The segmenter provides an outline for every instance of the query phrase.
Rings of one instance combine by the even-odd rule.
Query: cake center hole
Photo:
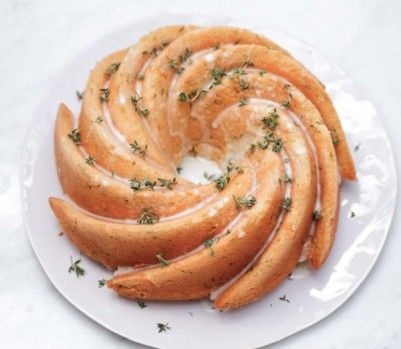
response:
[[[179,167],[181,168],[180,175],[183,178],[194,183],[199,184],[207,184],[211,182],[216,179],[223,174],[217,163],[209,159],[199,156],[194,156],[189,154],[184,157],[182,162]]]

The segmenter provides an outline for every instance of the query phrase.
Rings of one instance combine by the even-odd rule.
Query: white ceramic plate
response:
[[[189,15],[153,18],[124,27],[100,40],[84,51],[63,70],[36,111],[27,133],[21,161],[20,182],[26,227],[33,247],[45,271],[57,289],[75,306],[88,316],[110,330],[134,341],[155,347],[170,348],[255,348],[275,342],[314,324],[330,314],[348,299],[364,279],[374,264],[382,248],[391,222],[396,200],[396,176],[391,148],[377,112],[372,103],[361,96],[349,78],[335,65],[304,42],[257,23],[236,23],[227,18],[214,18]],[[80,108],[74,91],[83,89],[90,70],[96,62],[108,53],[135,43],[140,36],[160,26],[175,23],[189,23],[201,25],[234,25],[247,27],[271,38],[287,49],[314,73],[326,86],[340,115],[357,167],[358,183],[343,183],[341,191],[341,207],[337,237],[329,259],[320,271],[311,271],[301,266],[292,274],[292,280],[285,281],[275,290],[261,300],[242,309],[221,313],[210,308],[208,300],[182,303],[149,303],[143,310],[134,302],[117,296],[105,287],[98,288],[98,280],[110,277],[111,273],[78,252],[65,236],[58,236],[59,228],[47,202],[49,196],[63,196],[56,173],[53,149],[53,131],[57,107],[60,102],[66,103],[77,114]],[[73,259],[82,258],[81,264],[86,270],[85,277],[78,278],[67,272],[71,255]],[[172,330],[159,334],[157,330],[157,323],[168,323]],[[290,303],[278,299],[284,295]],[[353,151],[359,143],[359,151]],[[355,217],[351,218],[351,212],[355,212]]]

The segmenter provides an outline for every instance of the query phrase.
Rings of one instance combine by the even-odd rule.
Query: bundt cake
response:
[[[285,50],[266,38],[245,29],[222,27],[169,26],[158,29],[143,37],[132,47],[111,54],[98,63],[91,73],[84,92],[81,110],[77,123],[66,105],[60,104],[55,129],[55,151],[58,176],[67,199],[49,198],[50,205],[63,230],[80,251],[108,268],[131,267],[129,271],[116,273],[106,284],[120,295],[136,299],[168,301],[193,300],[211,296],[217,309],[230,309],[255,301],[280,284],[296,266],[301,257],[317,270],[325,262],[333,243],[338,219],[340,179],[356,180],[355,168],[337,113],[323,84]],[[188,153],[217,162],[222,174],[202,186],[180,177],[180,164]]]

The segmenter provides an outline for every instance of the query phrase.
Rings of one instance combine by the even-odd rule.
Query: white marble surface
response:
[[[24,348],[31,347],[52,348],[88,347],[105,348],[142,348],[104,329],[84,316],[59,295],[47,279],[32,251],[22,225],[17,183],[17,166],[20,145],[31,114],[59,70],[84,47],[111,30],[149,14],[198,12],[203,14],[220,12],[229,13],[234,17],[251,19],[255,16],[261,16],[271,25],[295,34],[313,45],[337,62],[376,105],[381,113],[393,146],[399,171],[401,140],[399,134],[401,107],[399,102],[401,94],[401,45],[398,37],[401,32],[401,4],[399,0],[385,1],[350,1],[344,0],[332,2],[314,1],[219,1],[165,1],[59,1],[1,0],[0,5],[0,64],[2,68],[0,108],[0,247],[0,348]],[[273,348],[317,348],[321,349],[344,348],[401,348],[401,237],[399,233],[401,220],[396,214],[388,240],[377,264],[363,285],[347,303],[332,315],[317,325],[270,347]]]

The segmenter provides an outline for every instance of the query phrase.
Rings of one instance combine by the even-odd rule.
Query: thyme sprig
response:
[[[82,100],[84,96],[84,92],[79,92],[81,91],[76,90],[76,95],[78,100],[80,101]]]
[[[188,102],[191,107],[193,105],[191,104],[197,100],[197,99],[201,97],[202,93],[203,94],[208,92],[204,90],[194,90],[188,93],[184,92],[180,92],[178,96],[178,101],[183,102]]]
[[[314,210],[312,217],[314,221],[317,221],[321,219],[322,215],[321,211],[319,210]]]
[[[166,332],[167,330],[171,330],[170,325],[169,327],[168,323],[157,323],[158,332],[160,333],[162,332]]]
[[[85,163],[91,166],[93,166],[95,162],[95,159],[90,156],[89,157],[85,159]]]
[[[77,130],[79,129],[73,129],[68,135],[68,136],[76,145],[80,145],[81,143],[81,136],[79,131]]]
[[[158,54],[166,48],[170,43],[168,42],[164,42],[159,46],[153,47],[150,51],[148,50],[143,51],[142,54],[146,55],[150,55],[154,57],[158,56]]]
[[[142,309],[148,306],[147,305],[147,304],[141,300],[137,300],[137,302],[138,306]]]
[[[146,224],[151,225],[155,223],[159,222],[160,218],[149,208],[144,208],[140,216],[137,221],[140,224]]]
[[[256,199],[255,196],[251,195],[248,195],[244,197],[235,197],[234,195],[235,204],[236,202],[236,207],[238,210],[244,207],[249,208],[253,207],[256,203]]]
[[[268,113],[268,116],[267,116],[262,119],[263,126],[269,129],[269,130],[274,131],[277,127],[279,123],[279,115],[276,108],[274,108],[273,111]]]
[[[291,210],[292,200],[290,197],[285,197],[283,201],[282,206],[283,210],[289,212]]]
[[[156,255],[156,257],[159,261],[162,266],[168,266],[170,265],[169,261],[164,258],[163,257],[161,253],[160,253]]]
[[[99,124],[104,121],[104,116],[102,115],[98,115],[94,121]]]
[[[136,112],[141,115],[145,117],[147,117],[149,114],[149,110],[146,108],[142,108],[140,105],[140,100],[142,99],[138,94],[136,91],[135,93],[132,97],[131,95],[131,101],[133,104]]]
[[[98,90],[100,91],[100,95],[99,93],[99,99],[102,103],[104,102],[108,102],[109,98],[110,90],[107,88],[102,88]]]
[[[169,60],[169,67],[175,70],[175,73],[180,74],[186,69],[174,60],[170,59],[172,60]]]
[[[229,182],[231,178],[231,172],[235,169],[239,174],[243,173],[243,171],[240,167],[236,166],[236,168],[230,159],[227,164],[226,171],[227,172],[216,179],[214,181],[218,190],[221,191],[224,189]]]
[[[219,237],[214,237],[216,238],[211,238],[204,241],[203,244],[205,247],[210,249],[210,255],[212,256],[216,255],[215,254],[213,247],[216,242],[217,242],[218,238]]]
[[[112,63],[105,71],[105,73],[106,77],[110,78],[114,73],[118,71],[119,68],[121,63],[119,62],[115,63]]]
[[[138,180],[134,177],[129,180],[130,186],[130,188],[134,191],[138,191],[147,188],[149,188],[153,190],[156,185],[156,181],[153,181],[149,179],[145,178],[144,178],[142,182]]]
[[[179,56],[179,60],[181,64],[187,61],[190,56],[192,55],[192,51],[188,48],[186,48],[184,52]]]
[[[248,100],[245,98],[241,98],[239,102],[239,105],[237,106],[241,107],[244,106],[248,104]]]
[[[213,88],[213,87],[222,83],[222,79],[226,76],[226,73],[224,69],[222,68],[213,68],[211,71],[212,83],[209,87],[209,89]]]
[[[173,189],[173,187],[171,187],[177,183],[176,178],[175,176],[173,179],[162,178],[158,178],[159,184],[162,187],[164,187],[171,190]]]
[[[134,142],[130,144],[131,150],[132,148],[134,155],[135,153],[137,154],[141,156],[141,157],[145,157],[147,150],[148,146],[147,145],[143,146],[140,146],[138,142],[135,139]]]
[[[68,270],[69,273],[73,272],[75,273],[77,278],[81,277],[79,276],[84,276],[85,272],[85,271],[79,264],[81,263],[81,259],[79,259],[75,261],[74,262],[71,256],[70,258],[71,264]]]

